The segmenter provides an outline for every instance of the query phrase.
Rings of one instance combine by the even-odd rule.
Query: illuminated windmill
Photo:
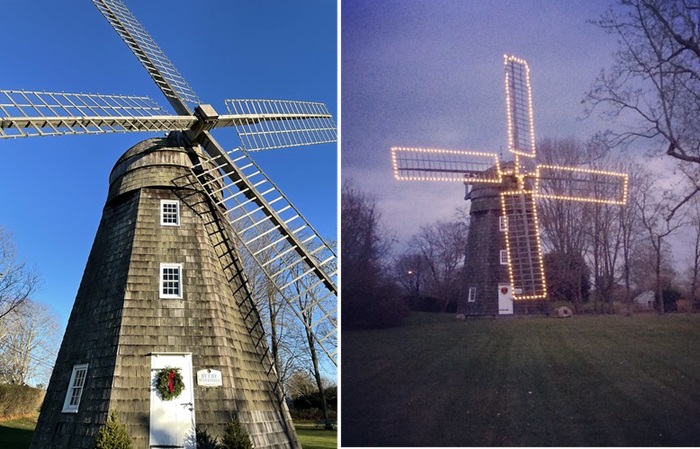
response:
[[[440,149],[392,147],[392,160],[395,179],[403,180],[462,182],[471,189],[465,197],[472,200],[464,279],[465,295],[457,312],[464,314],[513,314],[513,301],[523,303],[547,298],[547,292],[537,216],[536,198],[549,198],[561,200],[625,205],[627,194],[627,175],[605,171],[537,164],[535,160],[536,155],[529,70],[526,61],[507,54],[504,58],[508,133],[508,148],[514,159],[503,164],[496,153]]]
[[[0,138],[138,131],[168,131],[168,137],[148,139],[132,147],[117,161],[110,176],[109,193],[42,408],[32,448],[91,448],[97,431],[112,410],[119,413],[137,447],[195,447],[195,425],[208,430],[212,436],[221,434],[226,423],[236,416],[251,437],[254,447],[299,447],[253,296],[251,276],[240,256],[245,251],[267,278],[266,291],[288,304],[315,342],[315,347],[336,364],[337,263],[334,251],[249,156],[249,151],[336,142],[336,127],[324,103],[272,100],[226,100],[228,114],[220,114],[200,100],[151,37],[120,0],[92,0],[148,72],[168,100],[175,115],[144,97],[0,90]],[[234,126],[243,146],[227,153],[211,134],[213,128]]]

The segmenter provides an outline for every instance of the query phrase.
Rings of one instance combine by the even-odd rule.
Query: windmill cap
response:
[[[188,151],[183,147],[178,145],[174,139],[166,138],[151,138],[138,143],[125,152],[117,161],[110,175],[110,184],[108,198],[108,202],[123,194],[142,188],[175,188],[174,180],[191,174],[192,162]]]

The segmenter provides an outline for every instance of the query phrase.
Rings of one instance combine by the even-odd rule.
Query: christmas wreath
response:
[[[184,388],[184,382],[179,368],[170,367],[166,367],[156,372],[155,383],[156,390],[162,399],[167,401],[178,397],[182,392]]]

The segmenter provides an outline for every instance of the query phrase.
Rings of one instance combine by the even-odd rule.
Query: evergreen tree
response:
[[[132,443],[126,425],[119,422],[118,413],[114,410],[110,412],[107,422],[100,428],[95,440],[95,449],[132,449]]]
[[[222,449],[253,449],[253,446],[249,436],[240,423],[237,417],[234,417],[233,420],[226,425],[221,445]]]

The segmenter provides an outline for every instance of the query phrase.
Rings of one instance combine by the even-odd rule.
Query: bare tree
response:
[[[612,304],[619,282],[624,278],[626,242],[625,225],[622,220],[629,217],[624,211],[635,208],[629,206],[629,199],[627,205],[617,205],[602,203],[594,203],[589,206],[590,216],[587,227],[589,234],[590,245],[589,256],[591,261],[595,292],[594,299],[602,301],[605,311],[612,312]],[[622,162],[611,154],[607,149],[593,151],[601,156],[596,160],[596,168],[617,172],[624,172],[629,174],[630,169],[629,164]],[[591,186],[593,195],[611,196],[605,191],[611,187],[602,183]],[[595,146],[596,142],[590,145]]]
[[[571,265],[568,261],[581,259],[585,256],[589,234],[583,223],[587,223],[590,207],[583,203],[546,199],[542,199],[538,204],[539,223],[543,232],[543,245],[545,252],[560,255],[554,261],[563,262],[563,266],[550,266],[552,273],[556,272],[563,276],[562,281],[568,285],[579,285],[573,289],[574,295],[571,299],[577,312],[581,311],[583,301],[581,280],[586,273],[586,267],[579,264]],[[544,139],[538,143],[538,162],[546,164],[570,166],[583,166],[587,164],[588,160],[586,149],[582,143],[573,139]],[[567,192],[567,187],[564,181],[547,182],[547,186],[561,192]],[[572,266],[576,266],[579,270],[571,270]]]
[[[618,37],[619,47],[614,56],[614,65],[600,75],[586,97],[591,110],[597,106],[603,106],[605,115],[627,125],[608,135],[612,144],[621,144],[640,138],[650,140],[653,147],[664,148],[667,155],[692,166],[689,170],[696,174],[700,168],[700,114],[700,29],[700,10],[697,3],[683,0],[618,0],[618,7],[611,7],[596,23],[604,30]],[[700,184],[690,183],[683,194],[670,205],[669,218],[700,190]]]
[[[590,270],[595,288],[593,298],[601,301],[603,306],[609,310],[619,284],[624,277],[633,237],[636,227],[632,227],[634,215],[628,213],[635,208],[599,202],[587,203],[542,199],[539,204],[540,223],[543,230],[543,244],[546,252],[551,256],[547,258],[548,270],[557,274],[556,279],[572,292],[574,307],[580,310],[586,278]],[[570,139],[545,139],[539,142],[539,162],[554,165],[561,165],[629,173],[632,168],[614,155],[604,141],[594,138],[584,144],[576,140]],[[586,185],[577,185],[578,192],[593,198],[608,198],[619,194],[613,190],[620,187],[602,182],[591,182]],[[567,192],[572,186],[565,180],[548,180],[545,186],[559,192]],[[586,264],[576,262],[585,258]],[[629,220],[623,224],[623,219]]]
[[[304,348],[301,324],[290,306],[250,253],[244,246],[240,245],[238,249],[238,254],[245,268],[246,278],[267,339],[267,343],[272,360],[283,390],[288,380],[302,361]],[[275,258],[277,249],[272,243],[272,237],[268,234],[264,234],[261,238],[255,241],[252,245],[253,250],[257,252],[259,260],[277,260],[268,269],[275,272],[288,262],[282,258]]]
[[[459,274],[464,262],[468,225],[462,221],[439,221],[425,226],[410,240],[409,246],[418,254],[422,255],[423,263],[425,268],[422,281],[426,292],[433,295],[441,301],[441,311],[445,312],[450,303],[456,303],[459,293]]]
[[[665,243],[664,239],[683,226],[683,215],[673,215],[674,210],[670,205],[676,203],[675,197],[668,191],[663,191],[656,180],[649,176],[640,187],[636,201],[636,205],[639,209],[641,222],[649,237],[649,242],[654,250],[655,288],[657,297],[659,314],[664,314],[663,287],[661,274],[662,270],[662,257]]]
[[[625,289],[625,303],[627,307],[627,315],[631,315],[632,311],[632,263],[633,249],[642,240],[644,230],[641,225],[640,210],[637,206],[639,194],[645,180],[649,175],[641,167],[635,164],[628,164],[625,170],[629,175],[628,196],[628,206],[619,209],[619,223],[621,236],[622,252],[622,278]]]
[[[336,334],[330,331],[331,322],[323,315],[325,310],[332,310],[336,308],[323,302],[334,301],[335,297],[324,296],[323,291],[319,291],[304,285],[301,277],[297,277],[290,287],[295,290],[293,294],[297,302],[297,308],[300,312],[304,325],[305,345],[306,353],[310,362],[310,372],[314,379],[321,399],[321,406],[326,429],[333,429],[330,419],[329,409],[322,375],[320,354],[317,350],[317,336],[326,336],[325,346],[335,346],[337,341],[327,341]],[[305,268],[298,265],[294,271],[298,274]]]
[[[309,291],[309,298],[299,297],[299,305],[305,322],[306,340],[310,361],[311,359],[311,372],[314,377],[318,391],[320,395],[325,429],[329,430],[333,430],[333,425],[330,419],[328,404],[325,390],[321,373],[319,355],[316,349],[316,340],[314,337],[314,333],[327,334],[327,329],[314,329],[314,323],[315,319],[314,315],[314,304],[316,304],[316,298],[313,298],[313,291]],[[327,321],[322,321],[318,326],[328,326]]]
[[[347,180],[343,182],[341,197],[341,239],[342,243],[341,260],[341,303],[344,328],[357,327],[379,327],[394,326],[400,324],[405,312],[396,287],[388,274],[387,267],[387,256],[392,242],[380,221],[380,214],[375,201],[370,195],[361,191],[353,182]]]
[[[380,223],[381,215],[377,207],[374,198],[362,191],[351,181],[344,181],[341,196],[341,204],[342,268],[353,275],[347,278],[352,283],[359,282],[376,281],[384,274],[386,258],[392,242]]]
[[[409,252],[398,257],[394,263],[394,272],[396,280],[410,296],[420,296],[422,290],[425,286],[424,278],[428,269],[426,266],[425,260],[422,254],[415,252]]]
[[[27,384],[32,380],[37,383],[46,385],[49,378],[58,349],[60,334],[60,329],[57,320],[47,307],[41,304],[30,301],[24,301],[5,316],[4,320],[0,321],[0,383],[21,384]]]
[[[689,283],[689,298],[690,302],[688,312],[692,311],[698,301],[698,290],[700,287],[700,202],[696,197],[691,203],[689,218],[690,229],[692,229],[693,235],[691,260],[688,272]]]
[[[20,261],[17,257],[15,245],[12,241],[11,235],[0,228],[0,322],[8,314],[25,301],[37,290],[40,281],[38,275],[33,271],[26,267],[25,263]]]

